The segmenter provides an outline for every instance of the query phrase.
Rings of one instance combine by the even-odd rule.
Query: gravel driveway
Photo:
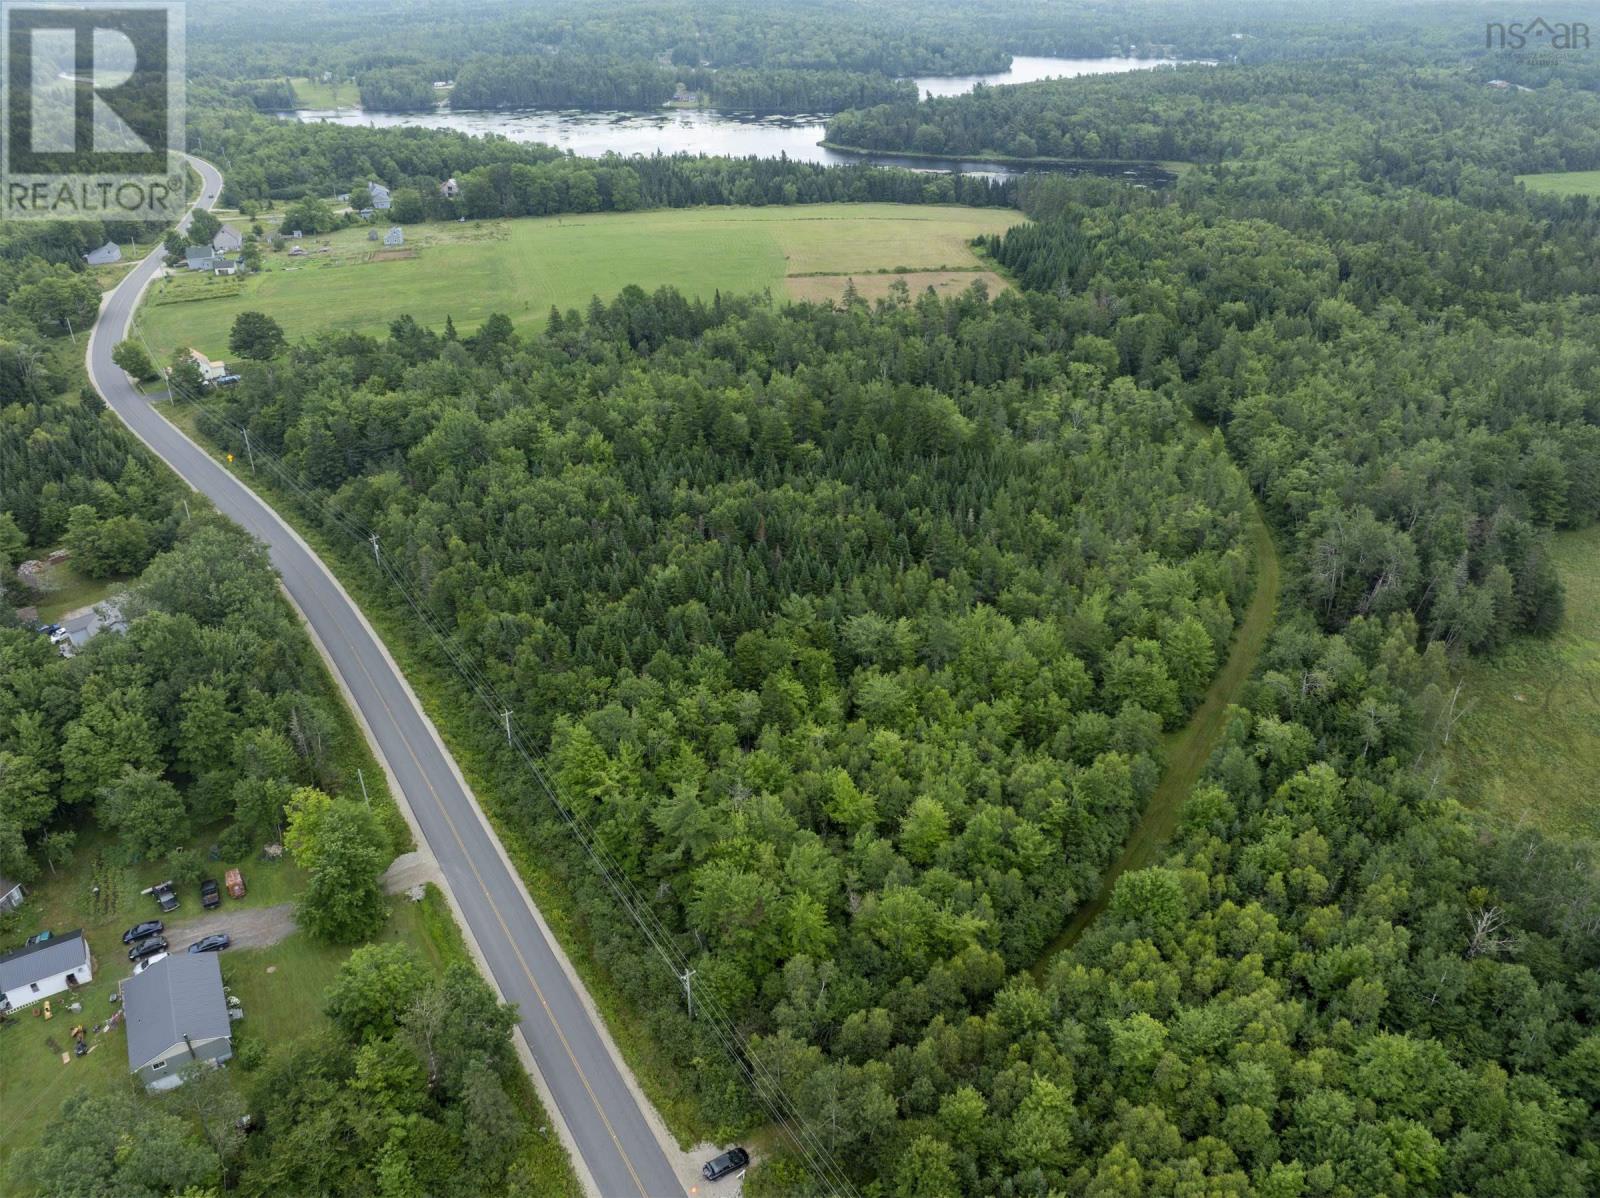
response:
[[[217,932],[227,932],[232,938],[231,948],[256,948],[267,947],[278,942],[295,930],[292,904],[285,903],[267,907],[242,909],[225,907],[196,918],[169,924],[164,934],[171,952],[185,951],[188,945],[204,936]]]

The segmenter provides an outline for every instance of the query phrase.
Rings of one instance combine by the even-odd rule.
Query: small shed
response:
[[[376,229],[370,229],[366,239],[374,242],[379,240],[379,235]]]

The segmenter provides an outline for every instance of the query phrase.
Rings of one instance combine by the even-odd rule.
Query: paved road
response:
[[[503,995],[518,1006],[525,1040],[598,1192],[606,1198],[682,1198],[684,1190],[585,1005],[556,956],[531,905],[455,767],[406,683],[356,606],[317,557],[267,505],[155,411],[110,359],[114,344],[125,334],[142,290],[161,268],[159,248],[124,279],[105,303],[88,349],[89,377],[113,411],[150,448],[223,513],[267,545],[288,592],[320,640],[404,796]],[[200,205],[211,208],[222,187],[221,174],[208,163],[193,160],[203,179]]]

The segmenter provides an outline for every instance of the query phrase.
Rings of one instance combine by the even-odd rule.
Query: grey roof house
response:
[[[211,244],[214,250],[221,252],[237,251],[242,248],[244,241],[243,234],[225,224],[213,238]]]
[[[372,199],[373,208],[379,210],[388,210],[391,205],[391,196],[390,189],[376,181],[371,181],[368,186]]]
[[[114,242],[108,242],[84,255],[86,262],[92,266],[113,264],[121,260],[122,254],[119,246]]]
[[[50,997],[63,991],[85,985],[92,981],[92,965],[89,947],[80,930],[31,945],[0,956],[0,1009],[16,1009]]]
[[[182,1083],[182,1069],[196,1063],[220,1064],[232,1057],[231,1021],[221,978],[220,965],[215,953],[175,953],[128,979],[122,986],[130,1070],[151,1090],[167,1090]]]
[[[225,260],[225,256],[210,245],[193,245],[185,248],[185,263],[187,268],[191,270],[212,270],[218,262]]]

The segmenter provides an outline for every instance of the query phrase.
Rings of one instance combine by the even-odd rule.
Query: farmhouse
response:
[[[182,1083],[182,1069],[196,1063],[220,1064],[232,1057],[230,1016],[215,953],[175,953],[128,979],[122,986],[130,1070],[151,1090],[167,1090]]]
[[[390,228],[383,238],[383,244],[387,247],[397,247],[403,245],[404,241],[404,237],[403,230],[398,226]]]
[[[454,198],[458,196],[460,191],[460,187],[458,182],[454,177],[450,177],[440,184],[440,193],[443,198]]]
[[[242,248],[244,239],[242,233],[224,224],[211,241],[212,248],[219,253],[237,251]]]
[[[371,181],[368,186],[372,199],[372,207],[377,210],[388,210],[391,205],[391,192],[385,185],[376,181]]]
[[[188,270],[213,270],[218,262],[226,261],[224,256],[209,245],[192,245],[185,248],[185,263]]]
[[[108,242],[84,255],[87,265],[95,266],[112,264],[121,260],[122,256],[120,248],[116,243]]]
[[[199,368],[204,382],[210,384],[215,383],[228,373],[225,364],[222,360],[211,360],[198,350],[190,349],[190,355]]]
[[[14,1010],[70,989],[75,989],[92,981],[92,963],[89,947],[80,930],[24,947],[0,957],[0,1010]]]
[[[0,911],[13,910],[20,906],[26,896],[23,885],[12,881],[0,874]]]

